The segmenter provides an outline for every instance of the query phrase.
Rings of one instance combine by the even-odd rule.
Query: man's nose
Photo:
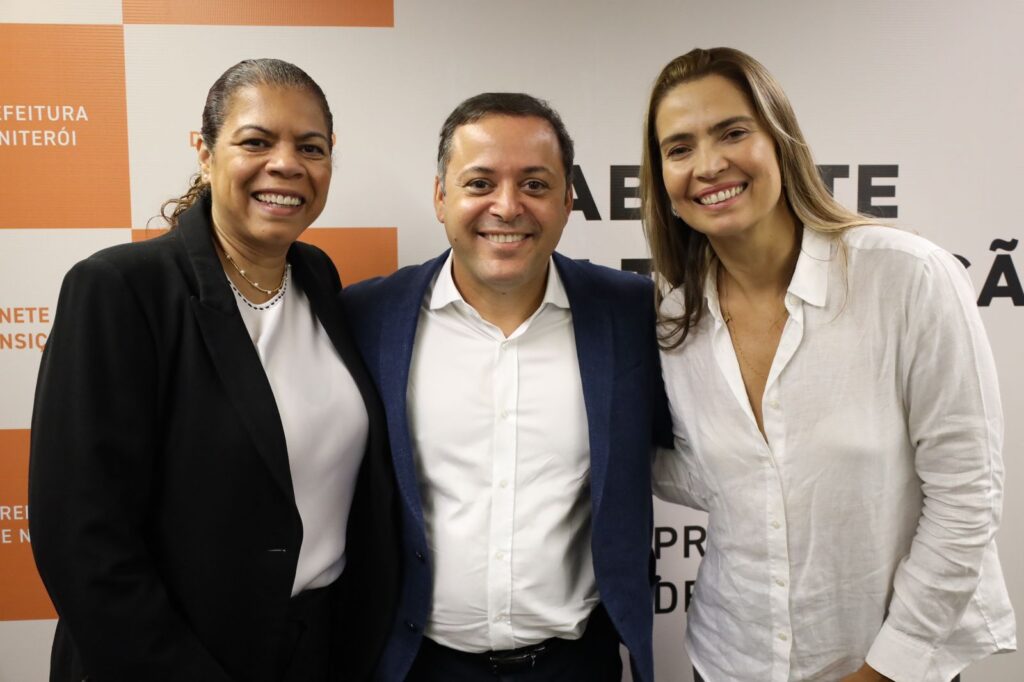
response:
[[[511,222],[522,213],[523,209],[520,194],[519,187],[512,183],[504,183],[498,187],[492,196],[491,213],[505,222]]]

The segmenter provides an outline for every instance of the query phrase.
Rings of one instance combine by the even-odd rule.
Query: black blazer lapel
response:
[[[301,249],[294,246],[288,255],[292,266],[292,274],[309,301],[313,312],[319,320],[355,381],[369,413],[372,437],[383,435],[382,429],[384,422],[379,398],[345,318],[337,294],[340,289],[340,282],[327,280],[327,271],[317,272]]]
[[[609,429],[616,363],[611,316],[607,307],[603,305],[587,282],[586,272],[570,259],[555,253],[554,258],[569,300],[587,417],[591,463],[591,485],[592,505],[595,515],[599,511],[607,475],[609,452]]]
[[[259,357],[242,321],[222,267],[214,250],[208,218],[209,206],[207,201],[202,201],[182,215],[178,230],[198,283],[199,297],[193,297],[191,303],[199,328],[225,390],[243,423],[251,435],[255,449],[264,461],[287,498],[294,504],[294,495],[284,434],[273,393]]]

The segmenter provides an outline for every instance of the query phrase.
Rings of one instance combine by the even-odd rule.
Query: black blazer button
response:
[[[425,555],[420,551],[416,551],[415,553],[415,557],[421,562],[425,562]]]
[[[410,632],[417,632],[418,630],[418,626],[414,623],[410,621],[407,620],[405,623]]]

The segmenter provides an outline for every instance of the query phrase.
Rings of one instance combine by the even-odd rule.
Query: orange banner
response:
[[[177,24],[275,26],[335,26],[358,27],[394,27],[394,0],[293,0],[286,2],[239,0],[123,0],[123,20],[125,24]]]
[[[56,613],[37,573],[32,555],[28,525],[29,516],[27,486],[29,447],[29,429],[19,430],[0,430],[0,621],[49,619],[56,618]]]
[[[5,171],[0,187],[0,228],[97,228],[130,227],[130,212],[123,26],[87,26],[0,24],[0,82],[4,83],[0,105],[0,165]]]

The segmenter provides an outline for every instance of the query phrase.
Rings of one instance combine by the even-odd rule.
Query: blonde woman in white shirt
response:
[[[668,63],[654,85],[648,111],[641,179],[644,222],[656,270],[666,285],[658,295],[664,377],[672,411],[675,449],[658,453],[653,478],[659,497],[709,511],[709,541],[688,615],[687,646],[697,674],[710,682],[811,680],[948,682],[975,659],[1016,648],[1014,619],[993,541],[1002,506],[1002,417],[994,363],[966,272],[954,257],[928,241],[847,211],[830,196],[817,172],[787,97],[762,64],[736,49],[696,49]]]

